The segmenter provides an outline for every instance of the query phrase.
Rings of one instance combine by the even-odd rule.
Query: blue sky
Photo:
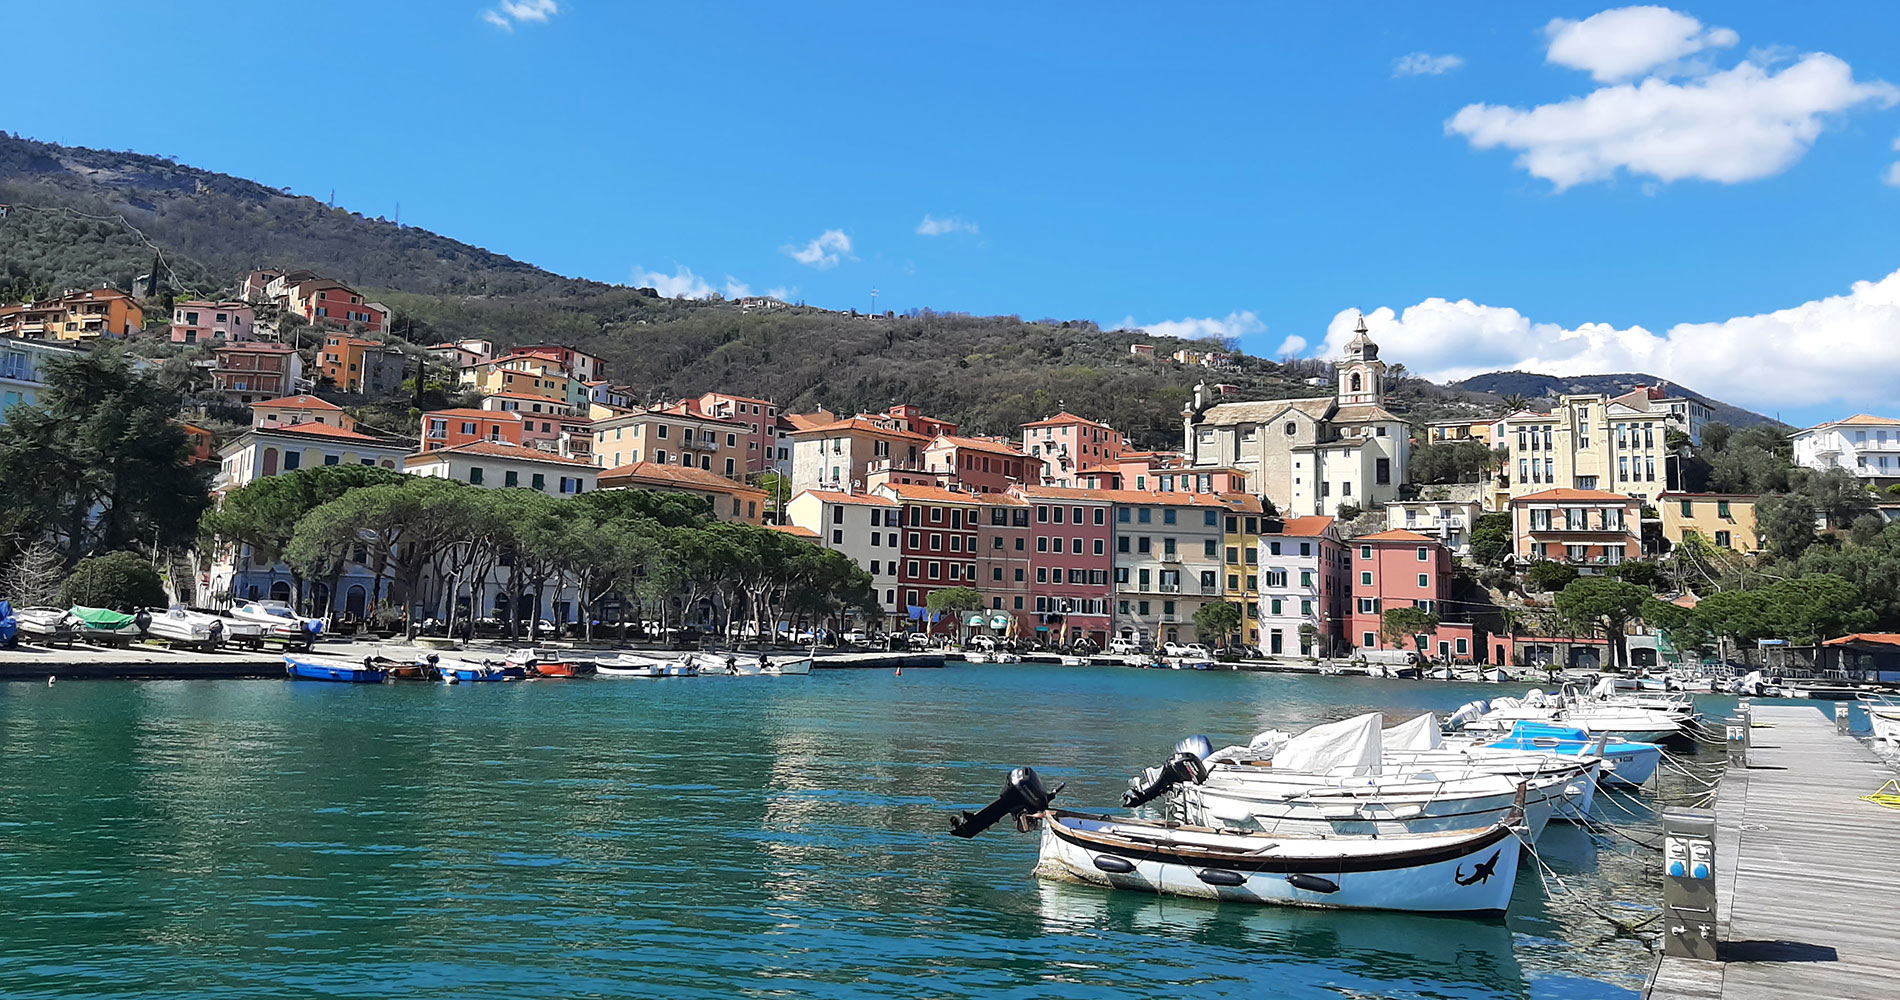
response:
[[[931,308],[1238,334],[1253,353],[1328,352],[1364,309],[1392,360],[1441,377],[1521,365],[1553,372],[1643,369],[1800,423],[1867,409],[1892,413],[1900,351],[1900,55],[1900,3],[1727,3],[1638,10],[1587,4],[1032,4],[457,2],[335,3],[286,31],[252,3],[184,3],[161,16],[139,3],[6,4],[10,36],[51,39],[84,24],[95,59],[81,72],[14,73],[0,96],[0,128],[52,141],[150,152],[390,215],[571,275],[691,292],[770,289],[828,307]]]

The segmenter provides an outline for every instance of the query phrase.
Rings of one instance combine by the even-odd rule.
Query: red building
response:
[[[1114,558],[1112,496],[1081,489],[1036,486],[1019,488],[1015,494],[1032,505],[1030,552],[1032,591],[1030,602],[1039,635],[1066,644],[1083,637],[1103,647],[1110,636]]]
[[[985,439],[945,434],[937,436],[923,452],[928,471],[943,475],[969,492],[1002,492],[1015,485],[1033,485],[1040,481],[1039,462],[1033,462],[1027,455],[1008,443]],[[1033,463],[1039,470],[1031,474],[1027,468]]]
[[[380,304],[368,302],[361,294],[341,283],[325,279],[303,281],[287,291],[284,302],[285,310],[311,325],[324,324],[361,327],[368,332],[379,332],[385,329],[388,316]]]
[[[986,597],[992,614],[1000,612],[1010,615],[1015,622],[1017,635],[1033,634],[1034,623],[1030,620],[1032,588],[1031,503],[1008,493],[987,493],[980,497],[978,534],[977,587]]]
[[[1468,617],[1449,602],[1452,560],[1449,549],[1434,538],[1412,531],[1397,529],[1350,539],[1353,605],[1351,611],[1349,639],[1361,649],[1412,649],[1434,658],[1469,661],[1483,658],[1484,651],[1470,624],[1457,621]],[[1407,637],[1395,644],[1382,634],[1384,611],[1411,606],[1438,616],[1441,622],[1433,632]]]
[[[927,616],[921,614],[932,591],[953,587],[978,587],[977,561],[980,500],[971,494],[925,486],[886,484],[873,492],[899,501],[899,557],[897,614],[918,618],[920,631],[954,631],[955,623],[947,618],[930,629]]]
[[[523,419],[514,413],[466,408],[454,408],[423,413],[421,420],[421,452],[479,441],[523,445]]]

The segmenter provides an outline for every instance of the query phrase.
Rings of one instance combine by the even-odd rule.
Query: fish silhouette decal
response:
[[[1454,878],[1455,883],[1461,886],[1467,886],[1487,882],[1494,875],[1501,851],[1494,851],[1490,858],[1474,867],[1472,874],[1468,876],[1464,874],[1462,865],[1458,866]]]

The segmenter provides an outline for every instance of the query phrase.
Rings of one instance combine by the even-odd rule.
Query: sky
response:
[[[639,3],[614,0],[334,0],[290,31],[261,30],[255,3],[180,2],[158,17],[148,3],[0,0],[0,18],[14,38],[63,38],[86,26],[86,70],[13,74],[0,92],[0,128],[47,141],[154,153],[390,217],[574,276],[656,286],[669,295],[768,294],[834,307],[951,311],[1079,320],[1168,334],[1235,336],[1251,354],[1336,356],[1362,311],[1388,360],[1435,379],[1513,368],[1561,374],[1640,370],[1802,425],[1866,410],[1900,416],[1900,3],[1723,2],[1669,8],[1572,4],[956,3]]]

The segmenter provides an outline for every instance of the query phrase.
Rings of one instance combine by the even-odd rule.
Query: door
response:
[[[366,590],[361,584],[350,586],[346,592],[344,609],[347,616],[359,620],[365,617],[366,611]]]

